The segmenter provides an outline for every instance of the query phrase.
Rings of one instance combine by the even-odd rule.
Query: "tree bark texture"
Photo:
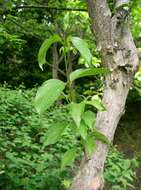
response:
[[[116,8],[114,13],[112,14],[109,8],[106,0],[87,0],[88,6],[89,15],[91,19],[92,25],[92,30],[96,39],[97,45],[97,49],[100,53],[103,65],[103,66],[108,68],[111,72],[106,76],[105,83],[105,89],[103,97],[103,102],[106,107],[106,111],[102,112],[98,112],[97,117],[96,124],[96,128],[108,138],[110,142],[113,140],[115,131],[119,121],[121,117],[124,112],[126,100],[129,90],[131,86],[134,75],[138,68],[139,62],[137,50],[134,43],[130,30],[130,23],[129,16],[126,10],[122,7]],[[102,190],[104,185],[102,176],[104,165],[108,151],[108,146],[99,141],[98,140],[96,150],[88,161],[84,165],[78,173],[71,187],[71,190]],[[118,4],[118,1],[115,3]],[[123,1],[125,4],[125,0]]]

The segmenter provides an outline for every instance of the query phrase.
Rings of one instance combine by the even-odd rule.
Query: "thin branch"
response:
[[[61,55],[58,61],[58,63],[59,65],[62,61],[64,57],[64,55]]]
[[[16,6],[15,9],[45,9],[49,10],[64,11],[77,11],[84,12],[88,12],[87,9],[80,8],[76,8],[64,7],[57,7],[43,6],[36,6],[28,5],[24,5],[22,6]]]
[[[66,74],[60,69],[47,62],[45,63],[50,66],[52,68],[54,68],[59,71],[62,75],[66,77]]]

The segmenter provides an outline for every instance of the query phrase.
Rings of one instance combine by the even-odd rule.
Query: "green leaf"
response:
[[[43,71],[43,67],[42,67],[44,63],[45,65],[46,61],[46,54],[48,50],[53,43],[58,42],[60,41],[61,43],[61,39],[59,35],[54,35],[52,36],[48,39],[45,40],[41,46],[39,50],[38,56],[38,60],[39,66]]]
[[[48,145],[56,143],[60,138],[62,134],[68,125],[68,123],[64,122],[60,122],[62,123],[56,123],[52,124],[45,135],[43,139],[44,143],[43,141],[43,149],[45,146],[49,146]]]
[[[33,167],[35,167],[34,163],[29,160],[25,160],[21,158],[13,156],[15,155],[9,152],[7,152],[6,155],[7,158],[9,159],[18,166],[19,164],[19,166],[26,165]]]
[[[73,120],[72,123],[71,121],[68,125],[68,128],[70,128],[74,136],[78,133],[78,128]]]
[[[38,113],[42,113],[52,105],[58,98],[64,89],[66,84],[63,82],[59,80],[55,79],[50,79],[43,83],[43,85],[38,89],[35,99],[35,107]]]
[[[86,111],[83,115],[83,117],[82,117],[85,123],[88,127],[92,129],[96,118],[95,112],[94,114],[92,111]]]
[[[98,95],[95,95],[95,97],[94,95],[90,101],[85,101],[85,104],[91,105],[98,109],[100,111],[106,111],[106,109],[102,102],[102,101]]]
[[[71,40],[76,49],[80,52],[81,56],[85,59],[88,64],[91,65],[92,57],[92,55],[88,47],[88,44],[82,39],[78,37],[71,37]]]
[[[64,179],[62,182],[62,183],[66,189],[69,189],[71,185],[72,181],[68,179]]]
[[[76,148],[72,148],[74,149],[71,149],[66,152],[65,153],[62,157],[61,162],[61,169],[63,169],[67,166],[71,165],[73,162],[76,156]]]
[[[105,111],[106,110],[103,104],[97,100],[93,100],[89,101],[85,101],[86,104],[94,106],[96,108],[100,111]]]
[[[87,76],[92,76],[102,74],[107,74],[109,72],[108,69],[102,68],[89,68],[85,69],[78,69],[72,72],[69,77],[71,82],[79,78],[81,78]]]
[[[77,126],[78,128],[80,125],[82,113],[83,115],[85,108],[85,103],[83,102],[79,103],[71,103],[69,106],[70,113],[73,119]]]
[[[106,144],[110,145],[110,143],[107,137],[96,129],[94,129],[93,132],[95,139],[101,141]]]
[[[84,142],[84,146],[86,150],[86,152],[90,155],[93,153],[96,148],[96,145],[95,140],[93,135],[88,135],[86,140]]]
[[[84,122],[81,122],[80,127],[78,129],[79,133],[83,139],[86,139],[87,135],[87,127]]]

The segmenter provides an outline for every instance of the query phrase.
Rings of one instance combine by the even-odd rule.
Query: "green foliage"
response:
[[[81,144],[83,144],[86,152],[90,155],[93,153],[96,147],[94,134],[89,133],[92,128],[89,124],[94,122],[93,113],[87,110],[82,115],[81,122],[83,126],[87,125],[87,133],[83,132],[82,136],[81,124],[78,128],[68,113],[68,107],[55,107],[40,116],[33,110],[32,99],[35,94],[36,89],[26,91],[22,89],[12,90],[2,87],[0,89],[0,144],[1,142],[0,151],[0,188],[8,190],[31,190],[35,189],[40,190],[64,190],[68,189],[72,181],[73,174],[78,168],[80,161],[79,157],[83,154]],[[129,160],[124,158],[119,152],[112,150],[109,155],[106,165],[105,173],[104,175],[107,183],[108,189],[124,190],[128,189],[128,185],[133,183],[134,169],[137,163],[136,159]],[[48,137],[52,141],[56,135],[50,136],[51,132],[51,128],[58,128],[65,129],[60,138],[56,138],[57,142],[54,144],[48,143],[44,146]],[[70,126],[62,125],[68,122]],[[81,134],[83,139],[78,138]],[[80,128],[81,132],[76,130]],[[73,162],[75,158],[76,162]],[[89,122],[87,121],[91,118]],[[127,187],[123,187],[127,185]]]
[[[96,129],[95,130],[94,128],[93,133],[95,139],[100,141],[108,145],[110,145],[109,141],[106,136]]]
[[[71,40],[73,44],[80,53],[81,55],[89,65],[90,67],[91,65],[92,59],[92,55],[88,47],[88,44],[82,39],[78,37],[71,37]]]
[[[82,118],[87,126],[90,128],[92,128],[93,125],[94,127],[94,123],[96,119],[96,114],[93,112],[89,110],[87,111],[83,114]]]
[[[76,156],[76,148],[72,148],[74,149],[71,149],[66,152],[65,153],[62,157],[61,162],[61,169],[63,169],[67,166],[72,164]]]
[[[65,123],[66,124],[61,123],[53,124],[54,126],[49,129],[44,140],[44,147],[50,144],[53,144],[57,142],[67,125],[74,134],[75,137],[80,136],[80,139],[81,138],[86,152],[91,153],[95,149],[95,141],[98,140],[102,141],[104,143],[109,144],[109,142],[106,136],[100,132],[95,129],[93,125],[95,121],[95,114],[93,114],[88,109],[85,113],[86,104],[91,105],[101,111],[105,111],[105,108],[99,96],[94,96],[89,100],[85,100],[78,103],[71,102],[71,103],[67,105],[70,115],[74,122],[74,124],[70,126],[69,122]],[[53,79],[51,79],[47,81],[38,89],[35,100],[36,105],[35,103],[36,108],[39,113],[43,113],[46,109],[50,107],[59,96],[62,91],[65,87],[65,83],[59,80]],[[67,155],[68,155],[68,160],[70,160],[69,158],[70,154],[68,152],[68,154],[66,152],[65,159],[66,161],[67,159]],[[74,131],[73,128],[77,128]],[[92,143],[92,139],[93,137],[93,141]],[[92,144],[93,146],[94,148],[92,148]],[[65,164],[63,164],[64,168]],[[92,119],[89,121],[87,120]],[[91,117],[93,116],[94,118]]]
[[[86,151],[90,154],[95,149],[95,140],[99,140],[107,144],[109,143],[108,139],[101,133],[99,131],[93,130],[94,126],[93,126],[95,118],[94,114],[88,110],[85,112],[85,109],[86,105],[91,105],[101,111],[105,111],[105,108],[99,96],[93,96],[91,100],[86,100],[79,102],[81,103],[76,103],[72,102],[67,105],[70,115],[74,122],[74,124],[70,125],[69,122],[64,124],[60,123],[54,124],[54,126],[49,129],[44,140],[44,147],[48,146],[48,145],[56,143],[61,136],[64,130],[67,125],[77,138],[79,136],[82,141],[84,145],[85,153]],[[35,99],[35,106],[38,113],[42,113],[54,103],[57,99],[64,89],[66,85],[65,83],[59,80],[54,79],[50,79],[41,86],[37,92]],[[103,68],[91,68],[87,69],[80,69],[70,73],[69,78],[67,84],[71,92],[71,84],[73,80],[86,76],[91,76],[99,74],[106,74],[107,70]],[[81,38],[75,37],[68,37],[66,41],[71,40],[73,44],[81,54],[88,63],[91,67],[91,60],[92,56],[89,49],[87,45]],[[52,36],[50,39],[44,42],[39,51],[39,54],[44,54],[40,58],[45,61],[46,52],[52,43],[56,42],[56,37]],[[63,169],[66,165],[68,165],[70,161],[75,159],[75,153],[73,158],[71,151],[66,153],[63,159],[62,165]],[[68,50],[70,53],[71,49],[67,42],[61,49],[65,58],[65,62],[66,68],[68,67],[67,62]],[[72,128],[76,128],[74,132]],[[41,66],[44,61],[41,61]],[[84,112],[86,113],[83,119]],[[91,141],[93,137],[93,142]],[[92,148],[92,144],[93,146],[94,148]],[[58,35],[57,38],[58,41]],[[70,100],[71,102],[71,97]]]
[[[45,34],[47,39],[49,34],[48,34],[47,30],[43,30],[45,29],[45,25],[41,23],[39,26],[38,23],[36,19],[35,18],[35,14],[30,14],[23,12],[23,14],[18,12],[14,13],[16,11],[12,10],[12,15],[11,12],[6,10],[4,11],[6,11],[2,16],[1,14],[0,25],[1,23],[0,32],[0,44],[2,48],[0,50],[0,63],[1,61],[0,70],[0,82],[4,84],[4,81],[8,82],[8,83],[13,86],[11,87],[18,86],[22,83],[23,83],[28,87],[33,87],[36,83],[40,83],[44,81],[45,77],[44,73],[43,72],[41,76],[41,72],[36,63],[37,63],[36,59],[37,53],[41,42]],[[13,8],[16,5],[12,5]]]
[[[0,8],[1,17],[0,22],[1,25],[0,30],[0,43],[1,47],[0,52],[0,82],[3,83],[6,81],[13,86],[17,86],[22,83],[23,83],[29,88],[33,87],[36,83],[40,84],[44,81],[51,77],[51,69],[46,65],[44,66],[44,70],[43,74],[38,67],[37,60],[38,50],[42,42],[46,39],[50,39],[54,34],[60,36],[61,40],[64,42],[67,37],[70,36],[76,40],[73,41],[80,41],[77,46],[80,46],[83,50],[83,42],[87,44],[86,46],[92,50],[91,53],[93,55],[91,63],[95,62],[93,58],[98,59],[99,58],[90,28],[90,21],[87,12],[63,11],[58,11],[52,10],[46,11],[46,9],[32,9],[34,8],[28,9],[16,9],[15,6],[25,5],[29,6],[32,5],[36,6],[45,5],[45,2],[42,0],[40,2],[33,0],[29,0],[28,2],[24,2],[20,1],[2,1]],[[141,10],[140,1],[138,0],[130,0],[132,31],[135,41],[140,48],[141,25],[140,27],[141,13],[140,15]],[[48,6],[67,7],[71,7],[86,8],[86,1],[79,1],[81,0],[73,1],[52,1],[52,0],[48,2]],[[86,55],[87,52],[81,54],[81,56],[75,54],[76,52],[71,50],[71,57],[76,57],[73,63],[73,70],[79,58]],[[52,64],[52,49],[50,47],[46,54],[48,63]],[[108,0],[108,2],[113,12],[115,2],[112,0]],[[64,64],[64,58],[61,62],[61,69],[65,71]],[[87,55],[87,58],[82,60],[84,65],[90,58]],[[58,52],[61,44],[57,42]],[[76,37],[71,36],[81,36],[83,40]],[[79,80],[80,86],[83,84]],[[96,60],[96,64],[98,63]],[[59,58],[60,61],[60,55]]]
[[[54,35],[52,36],[48,39],[45,40],[41,46],[39,50],[38,57],[38,62],[41,69],[43,70],[43,66],[46,62],[46,55],[48,50],[52,44],[57,42],[61,42],[61,37],[60,39],[59,35]]]
[[[35,103],[36,111],[37,109],[38,113],[42,113],[51,106],[53,105],[54,101],[56,101],[61,94],[64,89],[66,84],[63,82],[59,80],[55,79],[50,79],[43,83],[43,85],[38,89],[35,99]]]
[[[43,142],[44,142],[43,145],[43,149],[45,146],[49,146],[48,145],[56,143],[61,137],[62,134],[67,126],[67,124],[65,121],[64,123],[62,122],[60,123],[52,123],[52,126],[49,127],[49,129],[44,137]]]
[[[113,149],[109,154],[106,164],[105,169],[106,167],[104,174],[105,179],[107,183],[107,188],[113,190],[128,190],[130,186],[131,187],[134,189],[133,184],[132,186],[133,181],[136,176],[134,171],[135,169],[138,165],[139,164],[136,158],[132,159],[125,159],[122,154],[121,154],[115,149]]]
[[[87,137],[88,129],[87,125],[83,122],[81,122],[81,124],[78,129],[78,133],[79,133],[82,139],[86,139]]]
[[[51,127],[55,127],[54,123],[69,121],[70,119],[67,115],[66,110],[63,108],[51,110],[46,115],[42,115],[42,119],[33,109],[32,99],[34,94],[35,94],[35,90],[31,91],[25,91],[20,89],[14,90],[10,90],[2,87],[0,90],[0,144],[1,142],[0,151],[0,188],[8,190],[26,190],[31,190],[35,189],[40,190],[46,189],[51,190],[55,190],[64,189],[61,185],[64,179],[70,177],[71,169],[68,172],[60,170],[60,160],[59,158],[62,153],[68,150],[77,144],[76,140],[70,131],[63,134],[63,141],[61,138],[58,143],[53,146],[48,146],[43,148],[47,136],[49,136],[49,131]]]
[[[83,141],[85,149],[88,155],[92,155],[92,154],[96,148],[95,140],[93,135],[91,134],[87,136],[86,140],[84,140],[84,143]]]
[[[141,17],[141,13],[140,15],[141,10],[140,1],[138,0],[132,0],[131,3],[131,9],[132,7],[131,16],[132,24],[131,28],[132,26],[132,31],[134,38],[136,41],[136,43],[137,47],[141,47],[140,43],[141,31],[141,27],[140,23]]]
[[[108,72],[108,70],[104,68],[88,68],[86,69],[80,69],[73,71],[70,75],[70,80],[71,82],[79,78],[86,77],[87,76],[91,76],[103,74],[107,74]]]
[[[96,96],[93,96],[91,100],[86,100],[85,103],[86,104],[93,106],[99,110],[100,111],[105,111],[106,109],[101,100],[99,96],[98,95],[94,95]]]
[[[80,126],[80,122],[81,122],[82,115],[84,112],[85,107],[85,103],[84,102],[78,103],[80,104],[74,103],[72,102],[69,106],[70,113],[73,119],[77,126],[78,128]]]
[[[37,66],[37,54],[40,67],[41,69],[47,58],[49,63],[52,63],[52,56],[53,52],[51,46],[53,43],[57,43],[58,61],[62,60],[58,68],[67,75],[59,78],[64,81],[69,78],[71,80],[66,83],[55,80],[48,80],[40,87],[35,100],[35,104],[40,116],[33,110],[32,99],[34,91],[13,90],[13,91],[3,88],[0,89],[0,141],[1,145],[0,150],[0,189],[13,190],[26,190],[41,189],[56,190],[70,187],[71,175],[73,172],[72,161],[77,158],[73,151],[76,146],[78,155],[82,153],[80,144],[84,144],[83,148],[88,154],[92,154],[96,147],[95,141],[98,139],[108,144],[107,138],[102,134],[94,129],[96,113],[93,111],[105,111],[106,109],[101,100],[101,95],[103,90],[103,83],[98,93],[99,83],[96,75],[109,73],[102,68],[96,68],[100,66],[100,61],[91,32],[88,14],[83,12],[69,12],[41,9],[19,9],[17,12],[16,6],[25,5],[32,5],[34,6],[45,5],[45,0],[39,2],[34,0],[24,1],[18,0],[16,1],[5,1],[1,3],[0,11],[1,15],[0,22],[0,44],[2,48],[0,50],[0,82],[8,81],[13,87],[25,82],[26,87],[32,87],[37,83],[41,83],[51,77],[52,70],[45,64],[43,74]],[[106,178],[109,183],[111,188],[119,190],[127,187],[133,181],[131,167],[122,167],[122,165],[130,165],[129,160],[125,162],[123,158],[119,153],[111,152],[111,156],[107,163]],[[76,80],[76,88],[80,87],[80,93],[84,95],[83,100],[81,96],[77,97],[75,105],[69,108],[70,115],[67,108],[54,108],[53,111],[51,107],[60,95],[66,86],[65,94],[71,86],[68,82],[81,78],[78,84]],[[131,5],[132,32],[138,47],[140,47],[141,27],[140,23],[141,17],[141,9],[139,0],[131,0]],[[77,0],[75,1],[62,1],[58,0],[54,1],[50,0],[47,6],[86,8],[86,2]],[[140,80],[140,72],[135,76],[134,87],[141,95],[140,89],[141,87]],[[82,77],[89,76],[93,77],[91,84],[87,81],[86,88],[92,87],[89,90],[85,90]],[[73,59],[72,70],[77,69],[68,76],[70,66],[68,62]],[[114,0],[108,0],[111,10],[114,10]],[[61,155],[63,158],[62,164],[63,171],[60,170],[60,159]],[[90,68],[85,69],[79,69],[82,65]],[[67,97],[67,101],[70,101],[70,95],[63,94]],[[38,49],[43,41],[43,43],[38,54]],[[119,163],[119,170],[114,164]],[[100,96],[91,97],[96,93]],[[61,153],[66,151],[64,158]],[[66,173],[65,166],[71,165],[67,169]],[[71,36],[82,36],[83,39],[76,37]],[[51,108],[44,114],[43,114],[47,108]],[[63,58],[59,56],[63,52]],[[129,170],[129,174],[125,173]]]
[[[68,106],[71,116],[75,123],[76,127],[77,130],[76,130],[74,135],[79,136],[82,138],[82,143],[83,141],[85,151],[89,152],[87,153],[93,152],[91,151],[95,149],[95,141],[98,140],[99,140],[106,144],[109,144],[109,141],[105,135],[100,132],[96,130],[94,125],[95,121],[96,118],[94,113],[89,110],[86,110],[85,112],[86,106],[88,101],[82,101],[82,102],[78,104],[79,103],[72,103]],[[103,105],[101,101],[100,103],[101,107]],[[93,146],[94,148],[91,147]]]

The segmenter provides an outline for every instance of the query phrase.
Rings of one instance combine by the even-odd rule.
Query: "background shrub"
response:
[[[69,121],[70,119],[65,107],[60,107],[62,106],[52,108],[43,115],[41,117],[35,112],[32,99],[33,99],[36,89],[30,90],[19,89],[13,90],[4,87],[0,87],[0,145],[0,189],[5,190],[54,190],[59,190],[68,189],[75,172],[80,164],[80,160],[81,148],[79,140],[75,138],[69,129],[63,134],[63,137],[56,144],[47,146],[43,150],[43,141],[50,125],[54,122]],[[117,150],[112,150],[109,155],[106,165],[104,176],[107,183],[108,189],[117,190],[126,190],[133,182],[135,175],[134,170],[137,165],[136,159],[129,160],[124,158]],[[70,147],[77,147],[78,151],[78,156],[74,164],[70,167],[68,167],[64,170],[60,170],[60,158]]]

